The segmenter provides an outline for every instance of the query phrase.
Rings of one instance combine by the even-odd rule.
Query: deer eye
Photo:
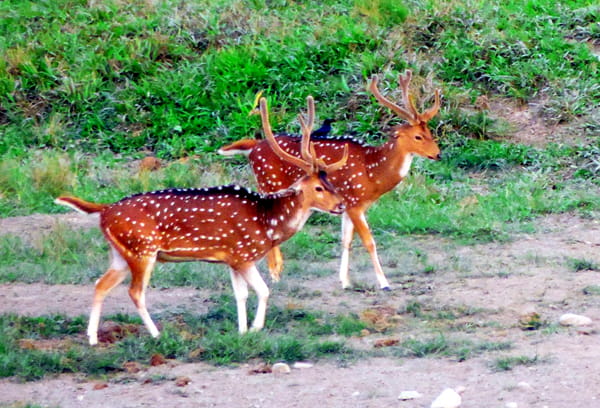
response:
[[[324,191],[324,188],[320,186],[316,186],[315,189],[317,192],[321,192]]]
[[[420,135],[416,135],[415,138],[417,140],[423,140],[423,137]]]

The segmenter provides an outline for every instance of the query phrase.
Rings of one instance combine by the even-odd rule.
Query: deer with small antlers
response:
[[[248,296],[248,284],[257,293],[258,304],[252,330],[260,330],[264,325],[269,290],[255,265],[269,250],[287,240],[303,226],[313,209],[340,215],[345,209],[342,198],[328,180],[327,174],[334,172],[344,165],[348,157],[347,147],[336,163],[327,164],[316,156],[314,147],[310,143],[310,136],[314,121],[314,100],[308,97],[308,121],[299,115],[302,129],[301,154],[297,157],[282,150],[273,135],[269,122],[266,99],[262,98],[260,102],[263,130],[272,150],[281,160],[298,169],[305,175],[279,192],[261,195],[235,185],[198,189],[171,189],[132,195],[112,204],[98,204],[67,196],[57,198],[55,202],[85,213],[99,213],[101,229],[110,247],[110,265],[106,273],[96,282],[91,313],[87,332],[91,346],[98,343],[97,335],[102,304],[109,291],[124,280],[129,270],[132,276],[129,294],[150,334],[155,337],[160,335],[146,308],[145,291],[156,262],[202,261],[224,263],[231,267],[231,279],[237,306],[239,333],[247,332],[246,300]]]
[[[330,174],[329,179],[343,197],[346,208],[342,220],[342,252],[339,275],[343,288],[350,287],[349,270],[349,256],[351,243],[355,229],[371,257],[378,283],[382,289],[389,290],[390,286],[379,262],[375,242],[368,226],[365,214],[369,207],[385,193],[393,189],[408,174],[414,155],[436,160],[440,159],[440,150],[428,127],[428,122],[438,113],[440,106],[440,92],[436,89],[434,105],[423,113],[419,113],[410,95],[409,86],[412,74],[410,70],[403,75],[398,76],[405,106],[400,106],[382,95],[377,87],[378,81],[377,76],[373,76],[369,83],[368,88],[380,104],[390,109],[408,123],[397,125],[391,128],[387,142],[380,146],[370,146],[349,138],[314,138],[313,143],[316,154],[328,161],[339,160],[343,147],[348,146],[349,156],[345,166]],[[276,191],[295,182],[303,174],[277,157],[265,140],[244,139],[224,147],[219,150],[222,155],[247,154],[261,192]],[[282,267],[282,259],[279,247],[274,247],[267,257],[271,276],[278,280]],[[276,137],[282,147],[291,154],[298,155],[300,150],[299,137],[281,134]]]

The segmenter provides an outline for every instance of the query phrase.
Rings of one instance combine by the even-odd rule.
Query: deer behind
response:
[[[435,91],[435,102],[433,107],[422,113],[418,112],[410,95],[409,86],[412,72],[408,71],[404,76],[399,76],[404,102],[404,108],[381,95],[377,87],[378,78],[374,75],[369,84],[369,89],[380,103],[389,108],[409,123],[394,126],[389,133],[388,141],[379,146],[372,146],[347,138],[313,138],[315,153],[327,162],[339,160],[345,145],[350,153],[346,165],[329,175],[329,180],[344,198],[346,209],[342,219],[342,252],[339,274],[343,288],[349,287],[349,255],[352,238],[355,229],[370,255],[379,285],[383,289],[389,289],[389,283],[382,270],[377,253],[376,245],[366,220],[366,211],[382,195],[391,190],[408,174],[414,155],[420,156],[435,160],[440,160],[440,150],[429,129],[427,122],[438,113],[440,105],[439,91]],[[224,155],[243,154],[247,155],[261,191],[266,192],[276,191],[293,183],[303,174],[298,170],[282,161],[275,155],[267,142],[260,140],[244,139],[222,148],[219,152]],[[298,155],[300,150],[300,138],[288,135],[278,135],[277,139],[281,147],[291,154]],[[269,268],[273,277],[278,279],[282,266],[282,261],[279,248],[275,247],[269,254]]]
[[[346,162],[347,154],[337,163],[328,166],[310,154],[309,140],[312,122],[306,124],[302,119],[303,153],[302,158],[287,155],[279,149],[270,129],[265,99],[262,99],[264,131],[273,148],[282,159],[302,168],[305,175],[288,188],[276,193],[262,195],[238,186],[224,186],[201,189],[171,189],[133,195],[112,204],[94,204],[75,197],[58,197],[56,203],[68,206],[83,213],[100,213],[100,227],[110,246],[110,265],[107,271],[96,283],[88,330],[89,344],[96,345],[102,303],[109,291],[124,280],[129,271],[132,277],[129,294],[151,335],[156,337],[159,333],[146,308],[145,291],[156,262],[202,261],[224,263],[231,267],[231,278],[237,305],[239,332],[247,332],[246,302],[249,284],[257,294],[258,304],[252,328],[257,330],[263,328],[269,290],[254,264],[273,247],[285,241],[301,228],[313,209],[339,214],[345,209],[341,198],[327,179],[327,172],[334,171]],[[309,111],[314,108],[309,98]]]

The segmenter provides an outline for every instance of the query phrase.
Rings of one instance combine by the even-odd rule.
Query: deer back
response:
[[[198,260],[222,262],[232,265],[255,260],[261,257],[271,248],[272,244],[267,232],[272,227],[265,218],[262,208],[264,197],[239,186],[222,186],[213,188],[197,189],[171,189],[134,195],[113,204],[103,210],[100,217],[100,225],[106,237],[125,255],[148,256],[158,254],[158,259],[164,261],[179,261]]]

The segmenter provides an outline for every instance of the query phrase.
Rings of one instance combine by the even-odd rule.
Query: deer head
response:
[[[377,86],[378,82],[378,78],[375,74],[369,83],[368,87],[369,91],[373,94],[380,104],[387,107],[394,112],[401,118],[406,120],[408,123],[394,126],[390,131],[390,138],[403,138],[402,142],[410,145],[412,153],[438,161],[441,157],[439,148],[429,130],[428,123],[438,112],[440,107],[440,90],[436,88],[434,106],[419,114],[409,90],[409,86],[412,76],[412,72],[408,69],[406,73],[398,78],[402,93],[404,106],[400,106],[381,94]]]

